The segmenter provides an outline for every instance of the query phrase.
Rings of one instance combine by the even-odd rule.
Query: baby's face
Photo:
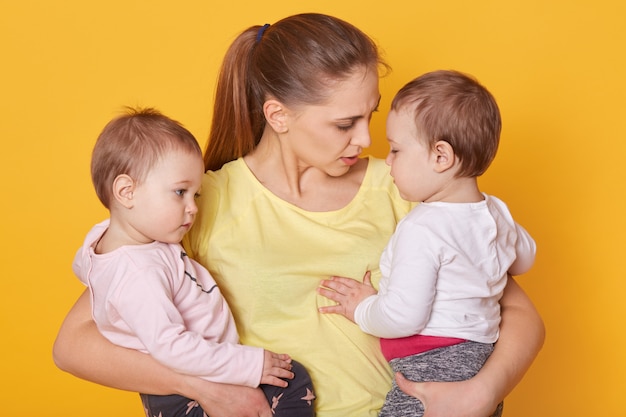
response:
[[[149,240],[154,240],[169,243],[178,243],[193,224],[198,208],[196,204],[196,199],[199,194],[204,170],[203,158],[198,154],[175,149],[165,153],[160,160],[147,174],[145,178],[136,188],[133,195],[132,222],[132,227]]]
[[[390,150],[385,162],[391,166],[391,174],[402,198],[415,202],[427,201],[430,196],[436,191],[437,177],[435,170],[433,169],[436,157],[427,144],[420,136],[415,125],[414,108],[405,106],[389,112],[386,125],[388,142],[390,146]]]

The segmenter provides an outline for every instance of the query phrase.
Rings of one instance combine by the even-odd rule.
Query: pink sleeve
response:
[[[165,365],[181,373],[199,376],[210,381],[254,387],[259,386],[263,364],[263,349],[237,344],[238,339],[230,311],[219,291],[212,295],[202,291],[192,291],[196,288],[185,288],[186,317],[192,317],[206,322],[202,328],[207,330],[207,334],[201,334],[196,331],[190,331],[174,301],[172,287],[177,281],[165,267],[156,267],[138,272],[124,282],[117,290],[110,306],[128,326],[154,358]],[[189,311],[191,305],[196,311]],[[195,300],[190,297],[200,298]]]

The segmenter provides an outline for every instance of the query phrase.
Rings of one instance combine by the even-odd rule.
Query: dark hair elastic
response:
[[[261,27],[258,32],[256,38],[256,43],[258,43],[261,39],[262,38],[265,31],[265,30],[271,25],[267,23]]]

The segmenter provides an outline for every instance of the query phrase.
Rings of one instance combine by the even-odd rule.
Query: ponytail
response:
[[[250,65],[250,59],[255,43],[255,37],[259,27],[255,26],[248,29],[238,36],[226,53],[218,78],[212,121],[208,144],[204,154],[205,170],[216,170],[221,168],[224,164],[244,155],[253,150],[260,138],[262,114],[256,108],[250,97],[248,69]]]
[[[362,68],[378,71],[380,67],[389,68],[380,58],[375,43],[364,33],[349,23],[328,15],[310,13],[286,17],[273,25],[252,26],[238,36],[228,50],[221,68],[217,86],[211,130],[204,158],[206,170],[218,170],[226,163],[245,155],[254,149],[260,141],[265,125],[263,105],[268,98],[273,98],[287,105],[319,105],[327,101],[333,92],[333,82],[345,79]]]

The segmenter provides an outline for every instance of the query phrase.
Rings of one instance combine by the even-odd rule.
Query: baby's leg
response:
[[[390,363],[394,371],[402,373],[409,380],[418,382],[431,381],[439,381],[444,382],[465,380],[474,376],[480,369],[493,351],[493,345],[470,341],[447,347],[436,349],[408,357],[393,359]],[[408,395],[401,391],[394,380],[392,387],[387,396],[379,417],[422,417],[424,412],[423,404],[416,398]],[[492,417],[501,417],[502,408],[501,404]]]
[[[154,395],[140,394],[146,416],[147,417],[207,417],[203,410],[196,401],[177,395],[168,395],[162,396]]]
[[[270,385],[260,385],[265,394],[271,407],[275,417],[314,417],[314,402],[315,396],[311,379],[306,369],[298,362],[292,360],[292,371],[295,375],[292,380],[286,380],[289,384],[287,388],[282,388]]]

